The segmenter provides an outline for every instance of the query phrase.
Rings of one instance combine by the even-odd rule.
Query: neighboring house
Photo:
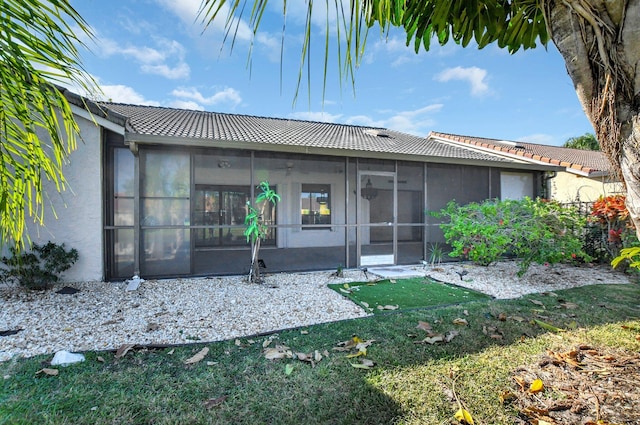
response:
[[[426,137],[431,140],[438,141],[476,148],[480,152],[496,153],[507,158],[517,158],[535,164],[550,164],[562,167],[563,170],[548,174],[549,182],[545,196],[562,202],[572,202],[577,201],[592,202],[603,196],[624,193],[624,188],[621,182],[616,178],[608,159],[603,152],[575,149],[523,142],[517,142],[432,132]]]
[[[247,272],[250,260],[249,247],[243,234],[247,203],[256,197],[256,185],[267,180],[282,198],[280,202],[264,214],[270,230],[260,252],[269,272],[336,269],[342,267],[419,263],[427,254],[430,244],[444,241],[437,219],[425,213],[439,210],[452,200],[462,203],[490,198],[536,196],[544,192],[544,176],[559,167],[509,157],[470,146],[413,136],[388,129],[111,103],[93,103],[67,92],[77,117],[84,140],[64,170],[70,188],[61,195],[49,195],[59,219],[48,213],[45,228],[32,233],[34,241],[52,240],[78,249],[80,261],[66,274],[66,280],[122,280],[137,274],[144,278],[238,274]]]

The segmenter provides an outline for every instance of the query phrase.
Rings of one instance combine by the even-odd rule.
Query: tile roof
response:
[[[433,138],[481,148],[485,150],[492,150],[512,157],[517,156],[527,160],[531,160],[563,167],[568,171],[589,176],[599,176],[612,174],[612,168],[609,160],[603,152],[575,149],[523,142],[517,142],[436,132],[429,132],[428,139]]]
[[[368,153],[379,153],[403,156],[418,156],[417,160],[423,160],[427,157],[443,158],[475,162],[490,161],[520,168],[524,165],[531,166],[524,161],[520,161],[458,145],[444,143],[382,128],[368,127],[329,123],[188,110],[151,106],[146,106],[101,102],[101,106],[126,117],[129,140],[135,141],[136,137],[145,136],[147,140],[154,137],[167,138],[173,143],[183,143],[188,140],[211,141],[211,146],[215,146],[218,141],[225,141],[227,147],[237,142],[239,147],[247,147],[246,143],[266,146],[274,145],[282,146],[316,148],[331,150],[343,150],[342,154],[359,155],[364,156]]]

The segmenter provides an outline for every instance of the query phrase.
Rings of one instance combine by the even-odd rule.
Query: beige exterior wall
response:
[[[606,196],[620,193],[624,193],[622,184],[618,182],[610,182],[608,177],[589,178],[566,172],[558,172],[556,177],[551,180],[551,198],[558,201],[563,202],[584,201],[589,202],[597,200],[600,196]]]
[[[103,239],[102,222],[103,201],[102,166],[101,127],[89,120],[76,115],[76,119],[80,127],[82,140],[78,140],[77,150],[71,153],[68,164],[65,164],[63,173],[67,182],[66,191],[58,193],[54,185],[47,182],[43,185],[46,192],[45,199],[45,213],[44,226],[35,225],[32,219],[27,218],[29,235],[32,241],[39,244],[45,244],[49,241],[59,244],[65,243],[65,249],[74,248],[78,250],[79,259],[69,270],[62,275],[62,280],[66,282],[83,281],[97,281],[103,279]]]

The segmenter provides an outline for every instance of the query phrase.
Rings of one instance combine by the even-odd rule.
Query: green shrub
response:
[[[15,282],[29,289],[45,290],[48,289],[50,284],[54,284],[60,280],[60,274],[70,268],[78,260],[78,253],[76,249],[71,249],[67,251],[64,247],[64,243],[60,245],[50,242],[44,245],[33,244],[31,252],[18,251],[15,247],[10,247],[11,257],[3,257],[0,261],[4,267],[0,268],[0,279],[4,282]]]
[[[446,240],[453,248],[449,256],[464,258],[486,266],[507,255],[516,256],[520,261],[519,275],[524,274],[531,263],[554,264],[559,262],[590,261],[590,257],[584,252],[582,244],[582,234],[586,221],[575,208],[562,206],[559,202],[526,198],[522,200],[490,200],[480,203],[472,203],[461,206],[452,201],[435,216],[448,218],[449,222],[440,225]]]

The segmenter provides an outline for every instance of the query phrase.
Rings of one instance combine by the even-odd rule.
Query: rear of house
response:
[[[282,199],[264,214],[270,229],[260,254],[269,272],[319,270],[393,264],[415,264],[427,257],[430,245],[444,242],[437,220],[425,212],[441,210],[452,199],[462,204],[492,198],[534,196],[544,193],[545,175],[558,168],[548,164],[536,164],[438,140],[417,137],[387,129],[110,103],[92,104],[68,92],[81,126],[84,143],[72,155],[65,171],[72,190],[52,196],[58,217],[47,216],[46,228],[39,230],[34,240],[61,242],[80,251],[80,261],[65,275],[67,280],[123,280],[137,274],[145,278],[242,274],[249,270],[249,247],[243,234],[247,203],[255,199],[257,184],[266,180]]]

